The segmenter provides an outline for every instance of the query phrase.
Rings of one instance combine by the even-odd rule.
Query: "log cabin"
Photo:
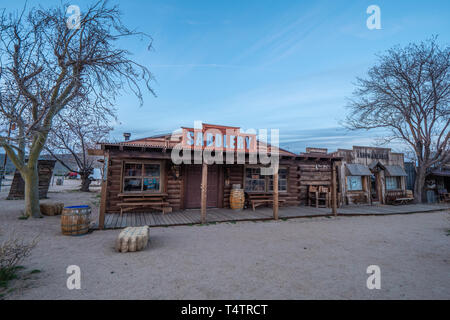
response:
[[[104,155],[103,179],[101,195],[99,227],[102,229],[105,213],[138,212],[149,212],[157,210],[167,213],[183,209],[201,208],[202,221],[207,208],[230,208],[230,193],[233,185],[238,185],[245,191],[246,199],[259,199],[273,206],[275,220],[278,214],[278,206],[294,206],[311,204],[310,188],[325,190],[328,194],[324,204],[332,208],[336,214],[336,200],[332,202],[336,170],[335,162],[341,158],[327,153],[326,149],[308,148],[306,153],[296,154],[281,148],[275,148],[270,144],[257,139],[256,134],[241,132],[239,127],[202,124],[201,128],[190,128],[184,127],[174,133],[133,140],[127,139],[121,142],[102,142],[99,149],[90,150],[90,155]],[[274,158],[278,169],[271,174],[264,174],[261,169],[270,167]],[[316,198],[311,205],[320,204]],[[209,157],[204,157],[209,150]]]

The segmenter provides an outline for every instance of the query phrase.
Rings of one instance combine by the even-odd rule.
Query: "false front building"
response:
[[[353,146],[352,150],[344,149],[339,149],[333,154],[343,159],[339,163],[338,177],[339,183],[338,190],[340,197],[340,201],[346,204],[355,204],[362,203],[366,204],[385,203],[389,203],[391,199],[399,198],[406,195],[406,173],[404,169],[404,157],[402,153],[392,153],[390,148],[384,148]]]

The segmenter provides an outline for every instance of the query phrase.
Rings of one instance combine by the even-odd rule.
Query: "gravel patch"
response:
[[[30,257],[23,264],[26,272],[36,269],[42,271],[10,284],[16,289],[5,297],[9,299],[450,299],[450,238],[447,234],[450,227],[450,211],[393,216],[383,216],[293,219],[285,221],[222,223],[204,226],[185,226],[150,229],[150,244],[144,251],[120,254],[114,251],[114,242],[120,230],[96,231],[85,236],[71,237],[61,235],[59,217],[47,217],[40,219],[18,220],[21,202],[0,200],[0,228],[4,233],[2,237],[13,230],[29,240],[38,234],[41,239]],[[70,204],[86,204],[99,202],[96,193],[63,192],[49,194],[50,198]],[[369,290],[366,286],[368,265],[378,265],[381,269],[381,290]],[[81,290],[68,290],[66,268],[70,265],[78,265],[81,269]],[[95,216],[98,209],[93,204]]]

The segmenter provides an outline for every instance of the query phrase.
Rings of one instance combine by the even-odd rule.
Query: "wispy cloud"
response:
[[[232,69],[244,68],[245,66],[234,65],[224,64],[206,63],[204,64],[189,63],[185,64],[157,64],[150,66],[153,68],[234,68]]]

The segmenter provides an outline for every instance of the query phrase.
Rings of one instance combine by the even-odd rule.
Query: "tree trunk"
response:
[[[91,183],[91,179],[89,177],[90,174],[82,174],[80,175],[81,179],[81,188],[80,190],[84,192],[90,192],[89,187]]]
[[[424,202],[423,192],[424,188],[426,173],[425,175],[425,170],[419,167],[418,166],[417,170],[414,187],[414,202],[416,203],[420,203]]]
[[[40,210],[39,201],[39,180],[37,164],[36,162],[34,165],[28,166],[26,173],[21,173],[25,183],[25,210],[24,215],[29,217],[40,218],[42,217]]]

